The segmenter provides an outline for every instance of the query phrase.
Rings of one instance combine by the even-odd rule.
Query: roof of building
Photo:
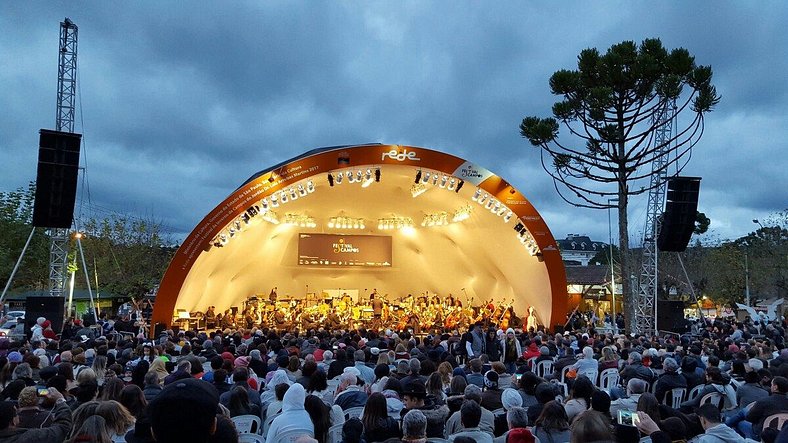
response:
[[[566,239],[557,240],[557,243],[561,251],[586,251],[595,253],[607,247],[607,243],[592,241],[587,235],[569,234]]]
[[[603,285],[608,284],[610,275],[610,269],[608,266],[600,265],[590,265],[588,266],[580,266],[566,267],[567,284],[598,285]]]

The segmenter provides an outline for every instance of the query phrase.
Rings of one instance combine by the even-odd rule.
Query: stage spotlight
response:
[[[271,197],[271,206],[275,208],[276,208],[279,206],[279,202],[276,194],[272,194]]]
[[[269,208],[269,204],[267,199],[265,198],[264,197],[261,201],[261,206],[263,210],[268,210]]]
[[[380,168],[376,168],[375,173],[375,180],[376,182],[380,182],[381,177],[381,173]]]
[[[478,203],[481,205],[483,205],[488,198],[489,196],[490,198],[489,194],[485,193],[481,196],[482,197],[478,199]]]
[[[328,178],[328,182],[331,188],[332,187],[334,186],[334,178],[333,174],[329,173],[327,177]]]
[[[363,174],[361,170],[358,170],[356,174],[356,181],[361,182],[363,178]]]
[[[298,187],[298,192],[301,197],[302,195],[302,197],[307,195],[307,192],[305,188],[302,184],[299,184]]]
[[[280,202],[281,204],[285,204],[288,202],[288,198],[287,193],[283,190],[284,191],[280,191]]]
[[[341,184],[344,176],[344,174],[340,172],[340,173],[336,175],[335,180],[336,184]]]
[[[418,185],[421,180],[422,176],[422,171],[420,170],[418,170],[416,175],[414,183]]]
[[[371,169],[367,169],[366,173],[364,176],[364,180],[362,184],[362,188],[367,188],[373,182],[372,173]],[[359,171],[360,175],[361,171]]]
[[[457,182],[455,178],[451,178],[449,181],[448,188],[449,191],[454,190]]]
[[[292,188],[289,188],[290,197],[291,201],[295,200],[299,197],[298,196],[295,189],[291,187]]]
[[[457,187],[455,188],[455,192],[458,193],[463,186],[464,185],[464,181],[463,180],[459,180],[458,184],[457,182]]]
[[[314,184],[312,180],[308,180],[307,184],[306,189],[308,193],[313,193],[315,189],[315,188]]]
[[[473,201],[477,201],[481,195],[482,192],[481,189],[477,189],[473,195],[472,198]]]
[[[431,175],[430,172],[425,172],[422,179],[423,183],[428,183],[430,179]]]
[[[448,180],[447,176],[443,175],[440,180],[440,184],[438,185],[442,188],[445,188],[447,184]]]
[[[432,183],[434,186],[437,185],[440,177],[439,178],[439,174],[435,173],[434,175],[433,173],[433,183]]]
[[[355,181],[355,177],[352,171],[347,171],[346,176],[347,174],[348,183],[352,183]]]
[[[506,223],[508,223],[512,217],[514,212],[510,211],[503,217],[503,221]]]

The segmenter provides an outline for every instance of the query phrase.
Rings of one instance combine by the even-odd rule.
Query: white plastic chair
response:
[[[245,433],[259,434],[261,431],[261,426],[260,428],[261,421],[259,417],[255,415],[239,415],[241,416],[232,417],[233,424],[234,423],[239,434],[247,434]]]
[[[342,440],[342,430],[343,424],[336,424],[338,425],[331,426],[328,431],[328,443],[340,443]]]
[[[586,376],[592,383],[592,384],[596,386],[597,384],[598,375],[598,371],[594,370],[587,370],[582,372],[578,373],[578,377],[582,375],[582,376]]]
[[[706,394],[702,397],[700,401],[700,405],[708,403],[712,403],[720,409],[722,409],[723,397],[719,392],[711,392]]]
[[[763,427],[766,428],[770,427],[778,430],[776,431],[780,431],[785,423],[788,419],[788,413],[782,412],[784,413],[777,413],[769,416],[764,420]]]
[[[620,381],[620,376],[618,370],[614,368],[606,369],[601,372],[599,379],[599,387],[604,390],[609,391],[613,387],[617,387]]]
[[[693,388],[690,391],[687,397],[687,400],[694,400],[701,392],[705,385],[698,385]]]
[[[670,396],[670,404],[673,409],[679,409],[681,404],[683,401],[686,394],[686,388],[674,388],[666,393],[664,401],[667,402],[668,400],[668,393]]]
[[[553,360],[542,360],[536,364],[535,372],[537,376],[544,378],[548,374],[552,374],[553,370]]]
[[[496,416],[506,413],[506,411],[504,408],[500,408],[492,411],[491,411],[495,417]]]
[[[269,429],[273,421],[279,414],[274,414],[271,416],[266,418],[264,425],[261,431],[261,435],[263,435],[263,436],[267,435]]]
[[[250,434],[246,433],[248,434],[239,434],[239,440],[238,438],[239,443],[264,443],[266,439],[262,436],[257,434]]]
[[[295,429],[283,432],[282,432],[277,435],[270,441],[266,440],[266,443],[292,443],[296,442],[299,438],[305,436],[314,437],[314,433],[312,431],[305,429]]]
[[[355,408],[350,408],[344,411],[345,416],[349,419],[350,418],[361,418],[363,414],[364,408],[365,407],[353,407]]]
[[[561,382],[565,384],[566,382],[566,376],[568,372],[571,368],[570,366],[566,366],[561,369],[560,380]]]

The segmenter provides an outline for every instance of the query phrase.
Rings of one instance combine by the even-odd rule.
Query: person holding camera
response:
[[[0,401],[0,442],[5,443],[58,443],[64,441],[70,433],[72,425],[72,418],[71,411],[61,393],[55,387],[50,387],[44,398],[55,404],[52,410],[53,420],[49,426],[38,429],[18,428],[19,420],[16,407],[12,401]]]

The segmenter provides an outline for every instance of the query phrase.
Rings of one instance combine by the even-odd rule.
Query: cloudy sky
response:
[[[0,101],[4,109],[0,116],[0,190],[9,191],[35,179],[39,128],[54,128],[57,68],[58,24],[67,15],[79,26],[79,115],[76,130],[83,134],[88,189],[81,189],[78,209],[83,215],[117,213],[160,219],[175,240],[183,238],[208,211],[253,173],[315,147],[370,142],[423,146],[464,157],[503,176],[524,193],[541,212],[557,239],[569,233],[586,233],[603,242],[609,237],[607,212],[577,209],[561,201],[539,163],[539,152],[519,136],[518,124],[527,115],[547,115],[556,98],[549,93],[548,78],[556,69],[574,68],[578,52],[589,47],[604,49],[620,41],[659,37],[668,48],[685,47],[704,65],[711,65],[722,102],[706,119],[706,132],[684,174],[703,176],[699,208],[712,219],[712,238],[736,238],[757,228],[752,221],[788,207],[788,162],[783,151],[788,139],[788,31],[788,9],[784,2],[671,1],[531,2],[271,2],[24,2],[0,2]],[[630,208],[630,237],[638,243],[645,221],[645,196],[637,197]]]

